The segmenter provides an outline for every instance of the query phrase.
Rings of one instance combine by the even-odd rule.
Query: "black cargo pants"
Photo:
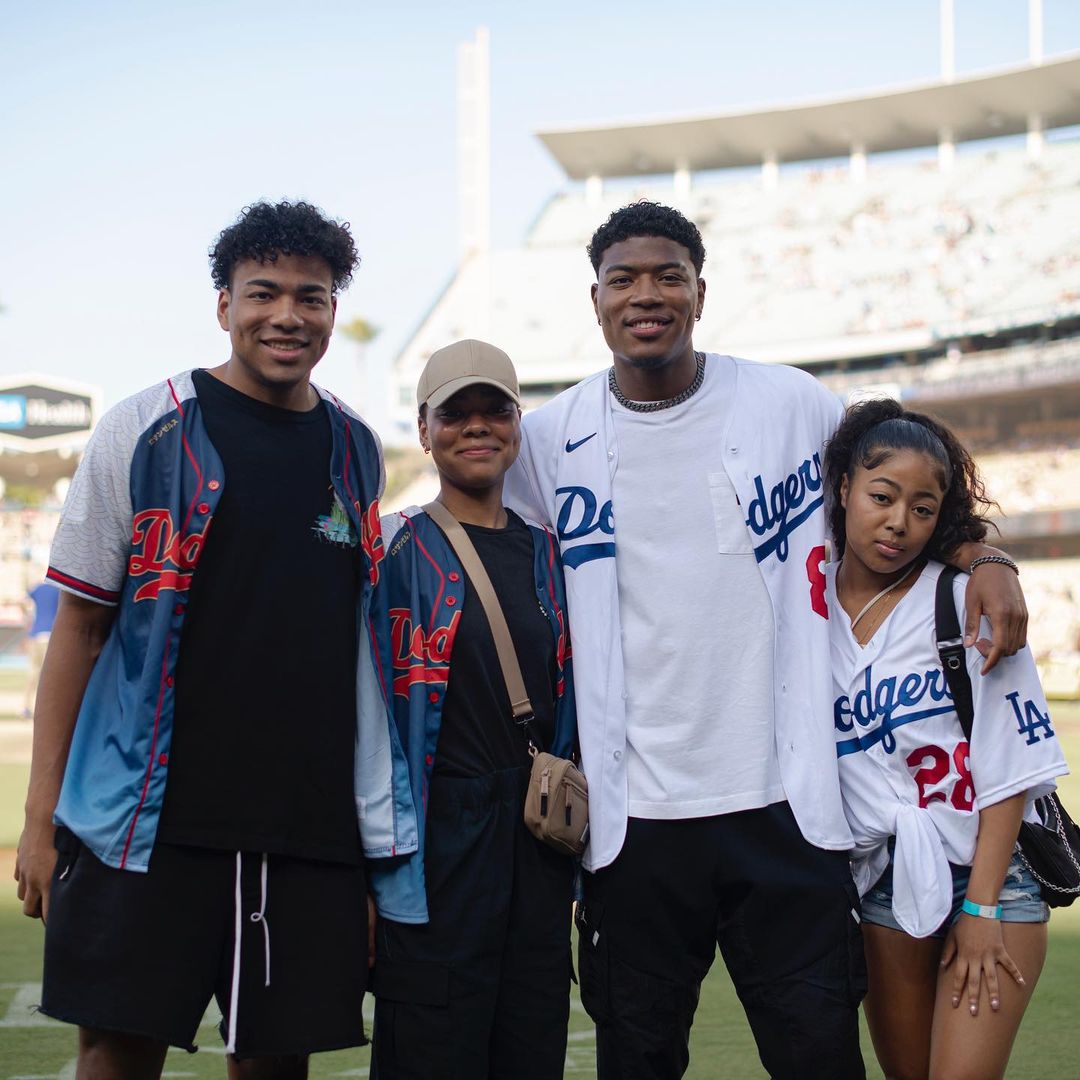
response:
[[[623,849],[612,865],[585,876],[585,899],[578,912],[581,1001],[597,1026],[598,1080],[677,1080],[689,1063],[689,1036],[702,982],[719,947],[752,1029],[763,1065],[774,1080],[863,1080],[865,1073],[860,1051],[857,1007],[867,988],[856,893],[846,853],[815,848],[802,837],[787,802],[753,810],[699,819],[663,820],[630,819]],[[723,1063],[717,1063],[716,1076],[724,1075]]]
[[[472,779],[434,778],[429,794],[426,833],[425,868],[430,923],[414,926],[380,919],[376,930],[377,956],[373,979],[376,1000],[371,1074],[374,1080],[557,1080],[564,1074],[569,1006],[572,860],[541,844],[523,827],[522,810],[529,771],[526,766]]]

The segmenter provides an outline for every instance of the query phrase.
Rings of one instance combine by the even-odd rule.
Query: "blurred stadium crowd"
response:
[[[800,365],[819,377],[844,399],[883,391],[948,421],[977,453],[989,494],[1000,505],[1001,544],[1020,558],[1031,617],[1030,639],[1052,695],[1080,697],[1080,141],[1049,142],[1036,160],[1018,146],[960,154],[946,172],[934,160],[883,156],[854,184],[847,166],[807,165],[768,190],[750,170],[697,175],[692,189],[676,192],[652,180],[607,184],[601,193],[573,187],[552,197],[520,247],[465,260],[396,362],[394,414],[384,434],[391,443],[413,438],[415,374],[433,348],[471,334],[506,345],[519,365],[526,403],[536,404],[607,363],[587,298],[592,276],[583,248],[595,225],[613,209],[641,196],[674,203],[699,224],[707,247],[708,300],[696,342],[712,350]],[[0,661],[17,649],[27,589],[40,580],[59,510],[55,494],[28,508],[10,489],[0,508]],[[468,313],[483,304],[483,335]],[[384,506],[397,508],[399,491],[390,488]]]

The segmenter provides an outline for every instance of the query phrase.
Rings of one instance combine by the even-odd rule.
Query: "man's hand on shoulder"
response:
[[[1025,599],[1016,571],[1002,563],[981,563],[972,573],[967,586],[965,601],[967,615],[964,630],[964,646],[974,645],[986,660],[980,672],[984,675],[994,668],[1002,657],[1014,655],[1025,646],[1028,616]],[[961,546],[956,564],[966,571],[973,560],[983,555],[1004,555],[997,549],[979,543]],[[977,637],[982,616],[987,618],[991,626],[992,640]]]

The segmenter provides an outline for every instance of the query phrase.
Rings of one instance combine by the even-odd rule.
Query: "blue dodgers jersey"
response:
[[[166,787],[173,718],[173,684],[189,589],[226,480],[220,458],[207,435],[189,372],[134,395],[110,410],[99,423],[73,480],[53,544],[47,578],[70,593],[118,608],[111,631],[91,674],[76,723],[55,821],[68,827],[108,866],[137,870],[147,869]],[[368,612],[371,593],[378,582],[383,552],[378,522],[378,497],[382,483],[381,451],[372,431],[331,396],[320,390],[334,432],[330,480],[361,541],[364,570],[357,615],[371,654],[367,667],[384,673],[387,633],[372,625]],[[404,780],[403,761],[391,773],[397,786]],[[383,681],[379,696],[387,702],[388,689]]]
[[[434,522],[419,507],[388,516],[382,520],[387,557],[376,602],[387,605],[390,625],[393,724],[393,736],[407,760],[417,827],[418,846],[408,858],[368,864],[369,880],[381,915],[399,922],[422,923],[428,920],[424,859],[424,819],[453,654],[453,647],[465,597],[465,575],[456,554]],[[568,756],[576,749],[577,727],[570,640],[565,616],[566,598],[563,568],[552,532],[528,522],[533,545],[533,577],[538,601],[549,623],[555,644],[556,675],[555,732],[549,751],[557,756]]]

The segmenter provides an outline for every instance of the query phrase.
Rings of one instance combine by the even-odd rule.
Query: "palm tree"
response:
[[[371,342],[380,332],[380,328],[363,317],[357,317],[339,329],[340,332],[363,347]]]
[[[363,317],[357,317],[339,328],[339,332],[356,344],[356,359],[354,393],[354,401],[358,409],[372,425],[377,428],[386,420],[386,388],[383,384],[382,372],[369,365],[368,346],[379,334],[380,328]]]

